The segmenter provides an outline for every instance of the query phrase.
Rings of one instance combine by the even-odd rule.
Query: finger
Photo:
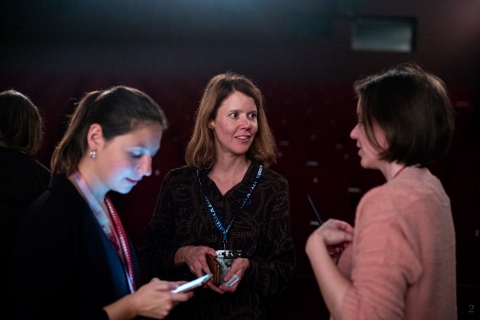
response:
[[[206,247],[205,245],[204,249],[206,254],[209,254],[215,257],[217,257],[216,251],[212,248],[210,247]]]
[[[192,273],[198,277],[204,276],[203,275],[203,268],[202,263],[198,260],[192,265],[193,269],[191,269]]]
[[[172,301],[179,302],[183,302],[188,300],[193,296],[193,292],[183,292],[185,293],[180,293],[172,294]]]
[[[171,290],[170,287],[171,287],[170,282],[165,281],[154,278],[147,284],[144,286],[148,286],[154,289],[155,290],[161,290],[159,291],[167,290]]]
[[[353,233],[354,229],[350,224],[344,221],[338,220],[336,220],[335,223],[337,228],[345,232],[349,233]]]
[[[208,263],[205,261],[206,262],[202,263],[202,270],[203,270],[205,274],[210,274],[212,273],[210,269],[209,268]]]
[[[207,287],[216,292],[220,294],[224,294],[225,292],[218,287],[217,287],[210,282],[208,282],[207,285]]]
[[[197,277],[198,278],[203,276],[204,274],[202,269],[201,268],[197,270],[195,274]]]
[[[225,292],[235,292],[240,282],[240,281],[241,280],[237,281],[234,285],[230,286],[221,285],[220,288],[222,290]]]

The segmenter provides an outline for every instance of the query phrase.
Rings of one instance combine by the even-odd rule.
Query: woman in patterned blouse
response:
[[[290,280],[295,268],[295,255],[291,236],[289,191],[287,181],[280,175],[266,168],[275,160],[275,143],[266,119],[260,91],[248,78],[230,73],[217,75],[211,79],[205,91],[198,110],[194,132],[186,150],[186,166],[169,172],[162,184],[160,195],[154,215],[141,239],[139,248],[141,264],[149,277],[159,277],[163,279],[192,279],[211,272],[206,259],[208,254],[217,257],[217,250],[241,250],[241,256],[233,260],[230,270],[222,275],[223,284],[217,286],[210,282],[203,288],[197,290],[193,300],[180,306],[170,315],[169,319],[264,319],[268,300],[279,294]]]

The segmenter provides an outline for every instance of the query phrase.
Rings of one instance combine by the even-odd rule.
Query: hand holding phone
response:
[[[202,285],[208,281],[212,276],[211,274],[207,274],[194,280],[184,284],[171,291],[173,293],[179,293],[189,291],[194,289]]]

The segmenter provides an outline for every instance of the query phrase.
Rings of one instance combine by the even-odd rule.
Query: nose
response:
[[[152,158],[150,155],[146,154],[142,157],[138,170],[141,175],[142,173],[142,176],[150,176],[152,172],[152,168],[151,166],[152,162]]]
[[[249,129],[252,127],[252,120],[249,119],[248,116],[244,116],[242,117],[241,118],[241,124],[242,128]]]
[[[357,123],[350,133],[350,137],[355,140],[358,138],[358,126],[359,126]]]

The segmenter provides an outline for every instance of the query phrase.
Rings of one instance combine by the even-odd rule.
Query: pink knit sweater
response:
[[[454,229],[449,200],[439,180],[430,173],[427,169],[408,167],[399,175],[387,183],[368,192],[362,199],[357,209],[353,242],[344,252],[339,263],[340,270],[354,284],[346,293],[342,306],[342,319],[423,319],[456,319],[455,238]]]

